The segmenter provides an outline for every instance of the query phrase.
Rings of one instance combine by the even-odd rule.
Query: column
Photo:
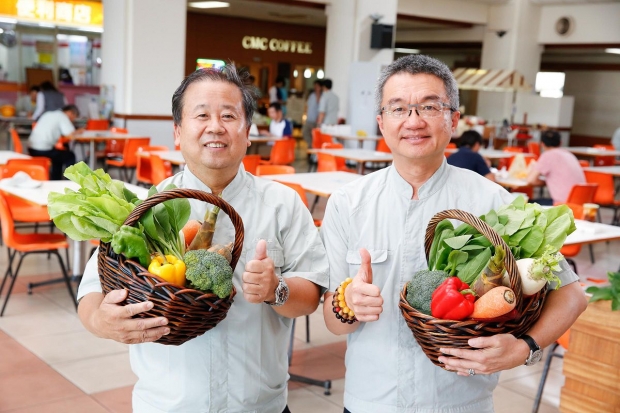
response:
[[[370,16],[374,14],[383,15],[378,23],[396,25],[397,0],[337,0],[326,6],[327,22],[325,62],[325,77],[332,79],[334,83],[333,90],[340,98],[340,117],[345,117],[350,124],[352,112],[358,113],[360,103],[363,109],[368,107],[368,96],[373,97],[376,80],[382,67],[389,64],[393,61],[393,49],[370,49],[372,20]],[[358,128],[367,129],[374,125],[369,133],[374,133],[376,128],[375,116],[370,114],[370,125],[353,125],[353,132]],[[351,79],[356,74],[356,89],[351,100]],[[360,101],[357,97],[364,95],[364,102]]]
[[[184,77],[185,71],[186,7],[185,1],[153,0],[105,0],[104,5],[104,31],[102,35],[102,49],[101,86],[114,86],[114,122],[116,126],[127,127],[130,133],[151,137],[151,145],[167,145],[173,149],[173,125],[171,111],[171,102],[172,94]]]
[[[541,12],[541,7],[529,1],[514,1],[504,5],[489,6],[489,15],[486,33],[484,37],[481,61],[481,69],[504,69],[515,70],[523,74],[528,83],[534,87],[536,74],[539,70],[543,48],[538,42],[538,35]],[[498,122],[505,118],[510,120],[513,110],[513,92],[479,92],[477,112],[491,121]],[[520,118],[514,122],[521,122]],[[500,36],[501,32],[506,33]]]

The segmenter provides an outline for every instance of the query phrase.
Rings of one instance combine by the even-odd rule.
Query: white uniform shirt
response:
[[[186,413],[211,412],[257,412],[282,413],[287,399],[288,359],[287,353],[293,319],[280,316],[268,304],[252,304],[244,300],[241,279],[247,261],[253,259],[257,242],[261,239],[267,239],[267,255],[272,258],[277,272],[286,277],[302,277],[324,287],[328,285],[328,266],[324,248],[308,210],[295,191],[280,184],[253,176],[245,172],[242,164],[239,173],[223,192],[223,198],[232,205],[244,221],[244,244],[242,253],[234,273],[234,283],[237,293],[226,318],[210,331],[177,347],[150,343],[129,346],[132,369],[139,379],[133,391],[133,412],[138,413],[182,412]],[[101,292],[95,255],[89,262],[79,289],[79,298],[90,292]],[[161,189],[171,182],[178,187],[212,191],[186,169],[158,185]],[[234,227],[223,210],[218,217],[213,243],[225,244],[234,240]],[[192,218],[202,220],[209,204],[191,199]]]
[[[442,166],[419,190],[419,200],[412,200],[412,188],[392,166],[366,176],[332,194],[329,200],[321,229],[330,265],[330,290],[334,290],[346,277],[355,277],[362,262],[358,251],[362,246],[370,252],[373,272],[373,284],[379,286],[384,300],[383,312],[377,322],[362,323],[356,331],[348,336],[347,344],[344,406],[353,413],[493,413],[492,392],[497,384],[499,374],[462,377],[437,367],[426,357],[407,325],[398,306],[401,290],[416,271],[427,268],[424,245],[426,226],[434,214],[447,209],[461,209],[479,216],[500,205],[511,202],[514,197],[501,187],[474,172],[450,166],[444,161]],[[565,271],[560,276],[564,285],[578,278],[563,261]]]
[[[48,151],[53,149],[60,137],[72,134],[75,130],[75,128],[68,116],[61,110],[45,112],[37,121],[37,123],[30,135],[28,142],[28,146],[33,149],[41,151]]]

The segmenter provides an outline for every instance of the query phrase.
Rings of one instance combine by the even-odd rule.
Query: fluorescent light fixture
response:
[[[540,92],[544,90],[555,90],[562,91],[564,86],[565,80],[565,73],[561,72],[538,72],[536,76],[535,87],[535,91]]]
[[[190,2],[189,5],[190,7],[202,9],[215,8],[222,8],[229,7],[231,3],[219,1],[200,1],[198,2]]]
[[[299,74],[297,69],[295,69],[293,73],[294,78],[297,78]]]
[[[563,92],[562,90],[552,89],[545,89],[540,91],[540,96],[542,97],[555,98],[559,98],[563,96]]]
[[[605,51],[607,53],[620,54],[620,48],[606,48]]]
[[[321,69],[319,69],[317,73],[317,78],[319,79],[323,79],[324,77],[324,71]]]
[[[399,48],[395,48],[394,51],[398,53],[416,54],[420,53],[420,50],[418,49]]]
[[[304,71],[304,78],[309,79],[311,77],[312,73],[310,69],[308,68],[307,67]]]

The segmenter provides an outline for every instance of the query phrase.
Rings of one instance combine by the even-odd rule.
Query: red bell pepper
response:
[[[458,277],[448,277],[433,293],[431,299],[431,313],[433,317],[441,319],[457,320],[461,320],[466,318],[473,313],[474,308],[475,294],[466,283],[462,282]]]

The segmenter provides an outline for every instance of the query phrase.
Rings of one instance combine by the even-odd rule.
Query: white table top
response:
[[[505,187],[510,188],[520,188],[528,186],[528,184],[526,180],[512,177],[502,177],[498,174],[495,174],[495,179],[498,184]]]
[[[302,186],[306,191],[319,196],[329,197],[335,191],[341,187],[360,178],[362,175],[352,173],[337,171],[339,172],[327,172],[305,173],[270,175],[260,176],[263,178],[285,182],[298,184]]]
[[[571,152],[576,155],[587,156],[620,156],[620,150],[610,150],[588,147],[565,147],[565,149]]]
[[[383,152],[373,151],[362,149],[351,149],[345,148],[343,149],[309,149],[307,153],[323,153],[332,155],[338,157],[352,160],[358,162],[392,162],[393,158],[393,154]]]
[[[42,181],[41,187],[35,188],[25,188],[10,186],[0,180],[0,190],[7,193],[21,198],[34,204],[43,206],[47,205],[48,196],[50,192],[64,192],[65,187],[75,190],[79,189],[79,185],[69,180],[49,181]],[[148,191],[146,188],[126,183],[124,185],[130,190],[138,195],[138,197],[142,199],[146,198]]]
[[[84,131],[81,133],[66,137],[71,140],[86,141],[96,140],[121,139],[125,139],[144,138],[148,136],[140,135],[134,135],[126,133],[113,132],[107,131]]]
[[[608,174],[615,176],[620,176],[620,165],[618,166],[607,166],[589,167],[583,168],[584,171],[597,172]]]
[[[482,156],[490,160],[497,159],[501,159],[510,158],[520,153],[503,151],[504,150],[488,149],[481,149],[477,152]],[[448,148],[444,151],[451,154],[458,151],[458,148]],[[533,157],[534,155],[530,153],[521,153],[525,157]]]
[[[184,165],[185,161],[183,156],[180,150],[172,150],[170,151],[151,151],[153,152],[145,151],[139,151],[136,155],[143,157],[147,157],[151,153],[159,156],[162,160],[167,161],[175,165]]]
[[[333,134],[331,134],[331,136],[337,139],[342,140],[351,140],[362,141],[366,140],[373,141],[377,141],[383,139],[383,137],[378,135],[359,136],[355,135]]]
[[[0,150],[0,165],[5,165],[9,159],[30,159],[31,157],[27,155],[18,152],[2,150],[1,152]]]
[[[563,245],[586,244],[616,240],[620,240],[620,227],[606,224],[590,222],[582,220],[574,220],[577,228],[576,231],[569,235]]]

